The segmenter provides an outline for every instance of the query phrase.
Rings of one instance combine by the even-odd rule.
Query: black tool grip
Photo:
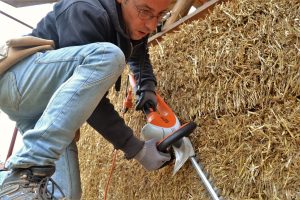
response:
[[[162,152],[165,152],[169,146],[170,147],[173,144],[180,140],[181,138],[189,136],[194,130],[196,127],[197,126],[195,122],[191,122],[184,124],[184,125],[174,132],[171,133],[162,139],[157,145],[157,149]]]

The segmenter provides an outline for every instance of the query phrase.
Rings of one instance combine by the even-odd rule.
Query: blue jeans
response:
[[[76,200],[80,200],[82,192],[81,188],[80,173],[79,169],[78,152],[77,147],[75,142],[72,142],[66,149],[65,151],[60,158],[60,159],[55,162],[56,166],[56,170],[53,176],[52,177],[54,180],[61,188],[68,199]],[[58,199],[62,198],[62,197],[61,193],[57,190],[55,190],[55,194],[54,196]],[[51,186],[53,185],[49,186],[49,191],[51,191]]]
[[[18,168],[27,168],[33,166],[54,166],[55,163],[66,150],[73,140],[75,132],[88,118],[96,107],[103,96],[116,81],[123,71],[125,64],[125,58],[123,52],[116,46],[110,43],[94,43],[82,46],[69,47],[42,53],[37,53],[23,60],[11,68],[4,74],[0,78],[0,107],[12,120],[16,121],[18,128],[23,134],[23,138],[24,146],[14,155],[8,161],[6,167],[11,169]]]

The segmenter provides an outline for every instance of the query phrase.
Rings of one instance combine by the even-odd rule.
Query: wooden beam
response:
[[[14,7],[20,7],[31,6],[40,4],[51,3],[57,2],[59,0],[0,0],[1,1],[10,5]]]
[[[210,0],[198,8],[192,13],[186,16],[162,30],[162,32],[160,32],[154,35],[149,38],[148,43],[151,44],[155,45],[163,38],[161,37],[167,33],[168,33],[172,32],[177,29],[181,24],[188,23],[194,20],[199,19],[205,18],[214,7],[215,6],[220,3],[228,1],[229,0]]]

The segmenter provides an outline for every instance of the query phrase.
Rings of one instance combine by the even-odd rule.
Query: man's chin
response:
[[[136,34],[132,34],[131,37],[132,40],[139,40],[145,37],[146,35],[147,34],[137,33]]]

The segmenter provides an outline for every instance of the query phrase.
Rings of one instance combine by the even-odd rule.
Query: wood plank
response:
[[[192,13],[186,16],[162,30],[162,32],[160,32],[154,35],[149,38],[148,43],[151,44],[156,45],[161,40],[163,35],[167,33],[169,33],[175,31],[180,25],[184,23],[188,23],[192,21],[197,19],[201,19],[208,15],[211,10],[218,4],[223,3],[221,2],[226,2],[229,0],[210,0],[198,8]]]

